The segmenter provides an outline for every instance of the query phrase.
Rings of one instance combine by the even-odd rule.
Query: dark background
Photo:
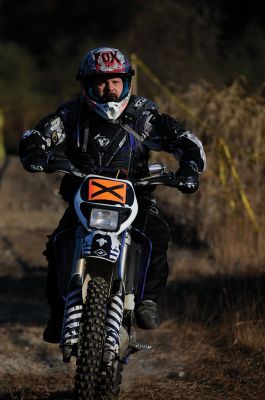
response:
[[[0,107],[5,113],[5,131],[9,131],[5,138],[7,150],[13,152],[17,140],[21,132],[30,126],[46,113],[52,111],[64,100],[77,95],[79,90],[75,77],[79,62],[88,49],[104,45],[117,47],[123,50],[129,57],[134,52],[150,67],[155,75],[177,93],[184,92],[189,85],[203,79],[219,87],[230,84],[237,76],[245,76],[251,91],[262,87],[264,81],[265,59],[265,5],[263,1],[254,0],[250,3],[240,3],[236,1],[203,0],[198,3],[192,0],[155,0],[147,2],[139,0],[94,1],[88,0],[44,0],[40,1],[28,0],[21,1],[9,0],[1,0],[0,5]],[[150,82],[143,82],[138,90],[141,94],[153,97]]]
[[[135,21],[143,12],[150,13],[151,8],[155,15],[158,3],[162,13],[161,18],[171,19],[173,15],[166,12],[171,8],[180,8],[194,9],[200,15],[207,9],[213,22],[217,25],[220,50],[235,45],[235,41],[242,39],[249,25],[254,24],[263,34],[265,29],[264,18],[264,12],[265,6],[263,1],[255,0],[246,4],[235,1],[223,0],[208,1],[202,0],[199,5],[192,1],[151,1],[148,5],[138,0],[127,0],[125,5],[123,0],[118,0],[114,2],[104,1],[99,2],[79,0],[74,1],[64,0],[44,0],[40,2],[32,0],[26,0],[22,2],[11,0],[2,0],[0,4],[1,8],[1,21],[0,32],[2,41],[12,41],[26,48],[36,55],[46,55],[54,46],[54,42],[63,38],[68,42],[68,49],[74,50],[77,45],[87,37],[103,41],[113,39],[116,34],[121,34],[134,26]],[[253,39],[252,49],[256,46]],[[153,26],[154,32],[157,27]]]
[[[265,53],[260,53],[265,32],[264,18],[265,14],[265,3],[260,0],[254,0],[245,4],[236,1],[222,0],[209,1],[203,0],[198,3],[191,0],[182,1],[172,0],[144,2],[140,0],[118,0],[114,2],[106,1],[77,0],[73,1],[65,0],[45,0],[41,1],[27,0],[21,2],[13,0],[2,0],[0,4],[1,9],[0,32],[2,43],[12,42],[29,52],[35,58],[39,68],[52,64],[51,56],[59,46],[64,53],[65,58],[77,56],[81,47],[114,43],[116,39],[128,51],[137,51],[142,57],[149,50],[150,44],[154,39],[151,50],[155,57],[165,57],[164,49],[168,47],[173,48],[179,45],[181,36],[190,39],[185,43],[181,43],[187,50],[192,50],[196,39],[201,46],[200,52],[205,52],[209,44],[201,42],[208,37],[209,42],[214,40],[216,48],[216,54],[225,60],[233,55],[240,57],[239,52],[245,53],[249,63],[257,64],[264,61]],[[241,62],[244,58],[242,53],[237,65],[231,73],[245,73],[257,83],[263,81],[262,66],[256,65],[257,77],[250,67],[248,72]],[[159,36],[161,41],[155,41]],[[213,60],[207,59],[210,64]]]

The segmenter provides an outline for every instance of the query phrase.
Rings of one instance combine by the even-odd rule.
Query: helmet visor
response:
[[[86,76],[83,78],[82,85],[85,92],[88,97],[95,102],[103,104],[112,101],[119,102],[123,100],[128,94],[130,90],[131,86],[131,76],[127,74],[108,74],[108,76],[104,75],[92,76]],[[98,87],[101,83],[108,82],[108,80],[113,80],[116,78],[120,78],[122,81],[122,85],[121,92],[114,89],[112,90],[107,90],[101,93]]]

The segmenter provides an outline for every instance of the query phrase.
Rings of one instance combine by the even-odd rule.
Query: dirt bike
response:
[[[135,304],[139,303],[143,296],[145,282],[151,250],[151,243],[143,233],[131,226],[137,214],[138,206],[134,188],[141,186],[162,184],[177,187],[177,183],[174,179],[174,174],[167,172],[162,164],[149,164],[150,175],[133,182],[127,180],[95,175],[84,175],[70,164],[61,166],[50,166],[51,170],[59,170],[83,178],[74,199],[74,206],[79,222],[72,232],[64,231],[57,235],[55,239],[56,250],[62,248],[57,253],[59,269],[60,290],[65,300],[65,308],[60,345],[64,362],[69,362],[72,356],[76,356],[76,370],[74,386],[75,400],[112,399],[118,394],[122,378],[122,371],[131,354],[143,349],[149,349],[151,346],[137,342],[133,324]]]

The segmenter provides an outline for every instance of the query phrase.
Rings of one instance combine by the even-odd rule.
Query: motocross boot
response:
[[[53,302],[52,304],[50,300],[50,310],[51,310],[50,317],[48,321],[47,326],[44,330],[43,335],[43,339],[45,342],[52,343],[59,343],[60,341],[62,328],[64,312],[64,302],[57,300],[54,304]]]
[[[47,327],[44,329],[43,336],[43,340],[46,342],[56,344],[56,343],[60,343],[61,334],[62,326],[62,321],[59,321],[52,318],[51,317],[48,321]]]
[[[139,328],[147,330],[153,329],[157,327],[159,323],[159,319],[158,308],[157,303],[152,300],[143,300],[136,309],[135,312],[136,321]]]
[[[60,341],[61,334],[63,321],[65,302],[59,297],[56,285],[57,284],[51,283],[51,274],[48,274],[48,280],[47,278],[48,288],[47,293],[48,301],[50,309],[50,317],[48,321],[47,326],[44,330],[43,335],[43,340],[49,343],[59,343]]]

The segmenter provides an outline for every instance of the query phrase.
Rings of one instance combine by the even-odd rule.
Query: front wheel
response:
[[[108,286],[106,281],[100,277],[96,277],[89,281],[87,289],[87,295],[83,310],[79,338],[78,352],[76,364],[77,366],[75,378],[75,387],[74,391],[76,400],[92,400],[97,398],[96,394],[98,381],[100,373],[103,346],[104,342],[105,328],[106,306],[108,293]]]
[[[97,391],[99,400],[112,400],[117,399],[120,391],[120,386],[122,381],[122,377],[123,365],[118,359],[114,364],[114,365],[110,367],[102,366],[100,374],[99,382]]]

